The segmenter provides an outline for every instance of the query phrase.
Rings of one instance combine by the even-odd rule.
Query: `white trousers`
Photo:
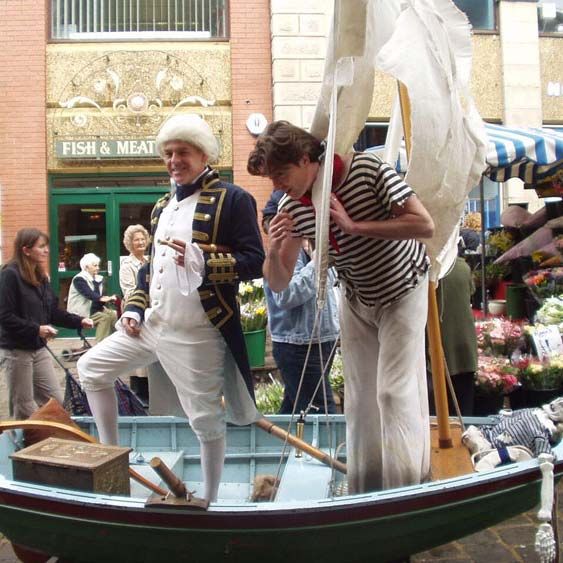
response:
[[[345,411],[347,426],[347,459],[349,492],[353,494],[419,483],[427,477],[430,469],[430,435],[425,360],[425,329],[427,317],[427,302],[428,280],[427,275],[413,291],[399,301],[385,308],[364,306],[355,297],[350,301],[342,297],[341,318],[341,341],[344,369],[345,393]]]
[[[196,435],[203,442],[215,440],[224,436],[226,431],[226,416],[221,401],[224,389],[226,357],[229,353],[224,339],[218,330],[209,323],[208,327],[201,327],[188,332],[174,332],[163,323],[153,323],[150,318],[142,327],[139,337],[131,337],[122,331],[115,332],[82,356],[77,365],[81,382],[85,391],[97,391],[112,387],[116,378],[129,371],[146,366],[158,360],[175,386],[182,406]],[[246,395],[249,410],[255,414],[255,407],[247,391],[241,389],[242,396]],[[238,376],[239,385],[244,386],[242,378]]]

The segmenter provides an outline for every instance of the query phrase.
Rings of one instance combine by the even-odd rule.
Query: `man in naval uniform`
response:
[[[251,424],[260,416],[255,406],[250,370],[236,300],[238,282],[260,277],[264,254],[257,218],[255,198],[239,187],[222,181],[208,163],[218,158],[218,143],[207,123],[195,114],[171,117],[157,134],[156,145],[176,188],[156,203],[151,216],[151,261],[139,271],[137,288],[131,296],[116,332],[83,356],[78,363],[78,372],[96,423],[102,444],[118,444],[117,420],[118,412],[114,383],[121,374],[146,366],[158,360],[176,388],[181,404],[200,443],[204,490],[203,497],[208,501],[216,501],[224,461],[226,421],[241,425]]]

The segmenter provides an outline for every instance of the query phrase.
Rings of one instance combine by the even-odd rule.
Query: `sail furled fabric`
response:
[[[411,106],[411,152],[406,180],[413,188],[435,221],[435,236],[425,243],[432,262],[431,279],[436,281],[447,272],[457,253],[457,231],[467,195],[478,183],[484,170],[487,141],[484,126],[469,92],[469,83],[472,49],[469,23],[465,15],[449,0],[408,0],[406,9],[400,14],[391,37],[378,54],[376,66],[395,77],[406,86]]]
[[[330,101],[335,76],[337,95],[334,151],[341,153],[349,151],[368,118],[374,87],[375,67],[387,73],[407,86],[412,112],[411,152],[407,180],[435,220],[436,230],[433,240],[425,241],[433,265],[432,279],[437,280],[446,272],[456,255],[457,231],[467,193],[477,185],[485,167],[486,139],[483,124],[469,92],[472,50],[469,21],[450,0],[361,0],[347,1],[335,0],[332,32],[329,37],[323,82],[310,133],[323,140],[328,134],[330,118]],[[328,248],[328,242],[326,238],[317,240],[317,265]],[[325,198],[330,197],[330,185],[316,185],[312,192],[321,191]],[[348,81],[338,81],[338,66],[347,68]],[[388,138],[398,135],[395,127],[401,127],[400,119],[394,118]],[[331,163],[332,155],[327,154],[326,161]]]
[[[311,133],[319,139],[325,139],[328,133],[330,114],[329,110],[333,79],[340,66],[347,63],[349,76],[345,84],[339,84],[337,88],[337,115],[340,116],[335,125],[335,152],[345,153],[351,150],[368,117],[374,88],[375,58],[380,49],[390,37],[399,13],[399,2],[395,0],[335,0],[331,29],[329,33],[322,86],[311,127]]]
[[[503,182],[511,178],[520,178],[524,183],[534,187],[544,184],[563,179],[563,133],[553,129],[543,128],[519,128],[500,125],[486,124],[486,130],[488,139],[487,164],[486,175],[496,182]]]
[[[312,189],[312,199],[317,213],[315,265],[317,273],[318,302],[321,303],[325,292],[326,270],[328,263],[328,232],[331,184],[328,171],[325,170],[324,163],[332,163],[334,152],[343,154],[351,150],[369,115],[374,85],[374,62],[378,50],[389,38],[399,11],[399,3],[395,0],[335,0],[331,29],[329,34],[322,86],[310,132],[320,140],[327,140],[327,149],[318,179]]]

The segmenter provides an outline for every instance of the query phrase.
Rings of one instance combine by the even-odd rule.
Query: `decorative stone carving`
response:
[[[153,138],[164,121],[173,114],[195,111],[207,119],[224,149],[226,135],[230,135],[230,112],[223,107],[225,100],[218,100],[207,79],[184,59],[163,51],[116,51],[107,53],[92,60],[65,83],[56,98],[57,106],[49,112],[51,141],[49,145],[51,167],[55,159],[52,150],[55,139],[78,139]],[[222,153],[221,162],[231,157]]]

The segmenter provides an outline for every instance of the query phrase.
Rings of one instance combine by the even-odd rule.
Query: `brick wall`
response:
[[[272,118],[272,95],[270,17],[269,0],[232,0],[230,4],[230,20],[232,79],[233,153],[233,168],[234,182],[240,185],[253,194],[257,201],[259,210],[262,209],[271,192],[271,181],[249,175],[246,170],[246,164],[249,152],[253,149],[255,139],[246,128],[246,120],[251,113],[263,113],[269,122]]]
[[[5,261],[11,256],[13,239],[17,230],[25,226],[33,226],[46,230],[48,226],[47,205],[46,136],[46,116],[45,101],[46,79],[46,49],[47,15],[46,0],[1,0],[0,5],[0,164],[1,260]]]

